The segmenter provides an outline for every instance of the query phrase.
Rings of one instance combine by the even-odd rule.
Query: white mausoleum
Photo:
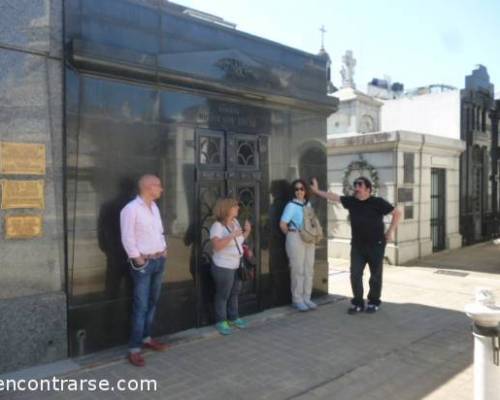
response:
[[[383,101],[367,95],[348,84],[344,84],[342,89],[332,94],[340,100],[338,112],[329,117],[327,124],[328,134],[328,179],[330,191],[342,194],[351,194],[351,185],[355,178],[362,175],[371,179],[374,184],[375,195],[383,197],[401,210],[402,218],[393,243],[387,244],[386,257],[390,263],[399,264],[430,254],[435,251],[460,247],[462,242],[459,232],[459,158],[465,147],[464,142],[460,140],[460,95],[458,90],[393,100]],[[350,252],[350,225],[347,212],[340,204],[329,205],[329,256],[348,259]],[[352,70],[346,69],[351,80],[343,82],[352,82]],[[386,224],[391,221],[387,216]]]

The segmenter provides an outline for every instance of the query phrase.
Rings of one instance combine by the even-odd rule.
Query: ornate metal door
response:
[[[203,129],[198,129],[196,133],[196,146],[197,160],[196,171],[197,219],[200,233],[197,243],[197,267],[198,275],[197,284],[199,296],[199,324],[203,325],[212,322],[212,314],[213,286],[208,270],[209,258],[212,250],[209,235],[210,227],[214,221],[213,210],[216,200],[220,197],[234,197],[239,199],[240,203],[239,221],[242,226],[247,218],[252,224],[252,233],[248,240],[250,247],[254,250],[257,262],[257,272],[254,280],[244,282],[240,300],[240,310],[244,313],[258,311],[258,290],[260,250],[258,246],[259,218],[260,171],[259,148],[261,139],[255,135],[235,134],[228,132]]]

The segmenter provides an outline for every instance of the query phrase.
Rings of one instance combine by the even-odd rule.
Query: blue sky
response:
[[[352,49],[357,60],[355,79],[358,88],[364,90],[368,81],[375,77],[390,76],[393,82],[398,81],[404,83],[406,89],[434,83],[443,83],[461,88],[464,84],[464,77],[471,72],[475,65],[481,63],[487,67],[496,92],[500,92],[500,0],[311,0],[307,1],[291,0],[176,0],[180,4],[214,14],[237,24],[237,29],[317,54],[321,43],[320,26],[325,25],[327,31],[325,35],[325,47],[332,59],[332,79],[336,86],[340,86],[340,74],[341,58],[346,49]]]

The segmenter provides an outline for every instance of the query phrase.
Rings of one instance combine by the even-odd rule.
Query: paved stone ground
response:
[[[409,266],[413,265],[424,266],[430,266],[439,268],[456,269],[466,271],[494,273],[500,274],[500,244],[494,245],[489,242],[450,251],[444,251],[407,264]]]
[[[409,400],[424,399],[441,400],[472,399],[472,338],[469,321],[463,312],[464,305],[473,300],[474,288],[478,286],[492,287],[500,299],[500,281],[499,274],[480,272],[494,267],[485,265],[477,271],[469,269],[460,275],[448,275],[433,267],[399,267],[387,266],[384,272],[384,304],[378,314],[350,316],[346,314],[350,292],[346,260],[331,260],[331,293],[337,297],[314,312],[300,313],[284,308],[265,313],[268,317],[252,316],[252,326],[229,337],[210,335],[203,339],[180,343],[165,353],[147,353],[147,366],[141,369],[132,367],[122,359],[91,368],[82,369],[69,374],[65,378],[107,378],[113,383],[120,379],[157,379],[159,389],[155,392],[8,393],[3,398],[16,399],[194,399],[293,399],[308,400],[327,399],[365,400],[386,399]],[[474,250],[477,265],[481,264],[481,252]],[[464,256],[461,250],[454,262],[457,266]],[[500,258],[488,258],[488,263],[500,263]],[[487,246],[488,251],[500,251],[500,247]],[[453,254],[449,253],[448,262],[452,263]]]

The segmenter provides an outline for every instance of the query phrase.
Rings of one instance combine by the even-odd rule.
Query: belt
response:
[[[142,255],[142,257],[146,259],[146,260],[151,259],[158,259],[164,256],[164,251],[160,251],[162,252],[159,252],[151,254]]]
[[[295,229],[288,229],[288,232],[297,232],[297,230]]]

